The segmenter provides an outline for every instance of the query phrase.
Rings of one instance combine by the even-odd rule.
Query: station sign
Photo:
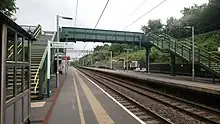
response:
[[[70,60],[70,56],[64,56],[63,59],[66,60]]]
[[[72,49],[74,44],[75,43],[69,42],[51,42],[51,48],[61,48]]]

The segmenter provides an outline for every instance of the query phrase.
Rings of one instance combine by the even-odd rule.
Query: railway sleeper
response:
[[[140,119],[146,122],[146,121],[155,120],[152,116],[146,115],[143,115],[139,116]]]
[[[142,112],[136,112],[135,115],[139,117],[140,116],[144,116],[145,115],[146,117],[146,113]]]
[[[131,111],[133,113],[141,111],[139,108],[133,108],[128,110]]]
[[[134,106],[130,105],[132,106],[126,106],[127,109],[133,109],[138,107]]]
[[[160,124],[160,122],[156,120],[152,120],[150,121],[146,121],[146,124]]]

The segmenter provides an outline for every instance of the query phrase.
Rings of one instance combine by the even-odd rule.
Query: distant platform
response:
[[[145,80],[153,82],[158,83],[169,85],[177,87],[185,88],[187,89],[194,90],[207,93],[218,95],[220,95],[220,84],[202,83],[198,81],[198,82],[189,81],[190,79],[185,77],[186,81],[185,79],[184,81],[184,76],[180,76],[183,78],[175,79],[175,77],[165,75],[155,74],[151,74],[136,72],[129,71],[115,70],[103,69],[93,68],[89,68],[87,69],[91,69],[99,71],[106,72],[119,75],[131,77]],[[202,79],[204,78],[199,78]]]

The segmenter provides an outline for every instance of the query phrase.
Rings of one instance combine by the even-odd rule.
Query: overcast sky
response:
[[[56,31],[56,15],[66,16],[70,17],[75,18],[76,2],[78,0],[16,0],[17,5],[19,9],[16,14],[17,22],[18,24],[33,25],[41,24],[43,30]],[[102,29],[123,30],[126,26],[130,24],[139,17],[151,9],[158,4],[164,0],[148,0],[134,13],[136,9],[144,0],[110,0],[110,1],[97,27],[98,29]],[[149,19],[160,19],[164,22],[166,22],[166,19],[172,16],[178,18],[182,16],[180,12],[184,7],[188,7],[194,4],[200,4],[208,2],[208,0],[168,0],[153,11],[131,26],[125,30],[132,31],[141,31],[140,29],[141,25],[146,25]],[[94,28],[95,25],[107,0],[79,0],[78,7],[78,12],[76,22],[76,27],[90,28]],[[74,21],[64,20],[60,20],[60,26],[74,26]],[[100,45],[100,43],[89,43],[85,49],[92,49],[96,45]],[[78,43],[74,45],[74,49],[82,49],[85,44],[83,43]],[[76,56],[75,54],[71,56]]]

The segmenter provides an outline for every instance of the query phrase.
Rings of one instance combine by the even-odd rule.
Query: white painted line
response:
[[[73,97],[72,101],[72,105],[73,111],[75,109],[74,102],[73,98],[74,99]],[[72,89],[74,89],[74,83],[72,86]],[[73,76],[75,75],[71,75]],[[73,77],[73,78],[74,78],[75,77]]]
[[[72,100],[72,105],[73,111],[75,109],[74,102],[74,100]]]
[[[81,74],[94,85],[98,88],[106,95],[116,103],[123,109],[127,112],[139,122],[142,124],[147,124],[143,121],[130,111],[124,106],[120,103],[114,98],[103,89],[95,83],[89,78],[85,75],[76,69],[80,74]]]
[[[42,102],[32,102],[31,104],[31,108],[35,108],[42,107],[44,106],[46,102],[44,101]]]
[[[85,124],[85,121],[83,112],[81,104],[79,95],[76,83],[74,75],[74,69],[72,73],[74,85],[76,93],[77,99],[78,108],[80,117],[81,124]]]
[[[96,97],[95,95],[94,97],[94,95],[90,89],[87,85],[82,78],[79,73],[75,72],[76,76],[78,80],[78,82],[81,86],[83,91],[84,91],[85,95],[86,96],[90,106],[91,106],[93,112],[96,118],[98,123],[101,124],[115,124],[111,117],[110,117],[101,104]]]

